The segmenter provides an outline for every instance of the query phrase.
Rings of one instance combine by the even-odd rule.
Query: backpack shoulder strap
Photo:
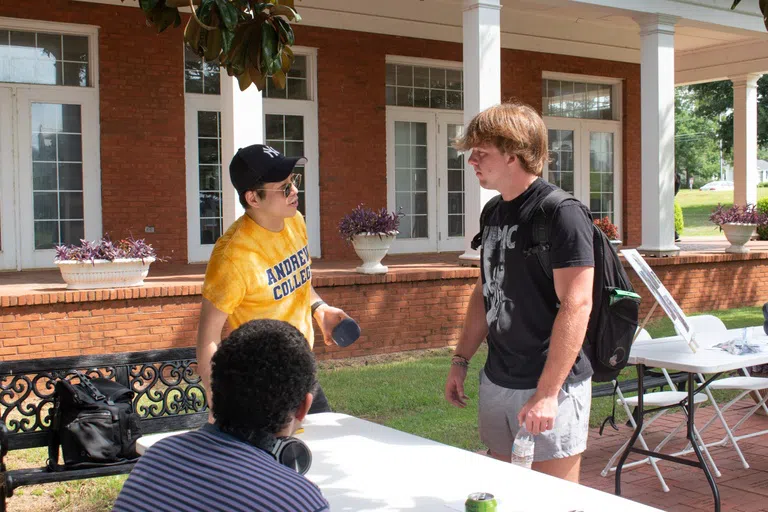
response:
[[[497,206],[501,199],[501,195],[499,194],[489,200],[484,206],[481,212],[480,217],[480,231],[476,234],[471,243],[471,248],[476,251],[482,244],[482,236],[487,218],[491,211]]]
[[[554,278],[549,255],[550,245],[549,238],[551,227],[551,221],[557,209],[563,202],[574,199],[572,195],[556,187],[532,211],[528,219],[531,226],[532,233],[531,246],[524,251],[525,258],[536,255],[545,273],[550,280]]]

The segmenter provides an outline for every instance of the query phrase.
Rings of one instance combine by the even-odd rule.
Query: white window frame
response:
[[[19,220],[17,216],[19,209],[14,207],[17,201],[16,180],[16,145],[15,136],[16,116],[14,110],[14,101],[13,88],[0,85],[0,231],[0,270],[6,270],[17,269],[17,262],[19,258],[17,252],[16,233]]]
[[[54,249],[34,250],[34,217],[32,195],[31,124],[30,117],[31,103],[46,103],[79,104],[81,108],[81,123],[82,137],[84,232],[86,240],[99,240],[103,235],[101,209],[101,179],[99,139],[98,104],[93,102],[93,92],[73,87],[38,86],[33,88],[18,88],[16,92],[18,113],[18,162],[19,178],[18,182],[19,204],[26,206],[20,208],[21,244],[21,263],[23,268],[48,268],[56,266],[53,261],[55,253]]]
[[[198,156],[198,135],[197,112],[202,111],[217,111],[221,116],[222,104],[220,95],[210,95],[194,93],[185,93],[185,102],[186,185],[187,205],[187,239],[188,253],[187,258],[189,263],[206,262],[210,257],[214,244],[202,244],[200,237],[199,176]],[[222,190],[229,182],[228,163],[221,162],[221,180]],[[221,235],[228,229],[222,218]],[[224,213],[223,194],[221,208]]]
[[[263,123],[266,128],[266,115],[299,115],[304,117],[304,145],[307,162],[304,167],[304,187],[307,231],[308,235],[310,256],[317,258],[322,257],[321,249],[320,230],[321,223],[319,180],[320,169],[319,160],[317,81],[317,48],[297,46],[291,48],[295,55],[300,55],[306,57],[307,69],[307,86],[308,100],[270,98],[262,97]]]
[[[55,250],[34,250],[34,218],[32,194],[31,135],[30,111],[31,103],[81,104],[81,117],[83,168],[83,191],[85,234],[86,239],[95,240],[102,238],[102,204],[99,105],[99,81],[98,26],[0,17],[0,29],[84,36],[88,37],[90,85],[86,87],[61,86],[7,82],[0,82],[0,89],[9,89],[11,93],[12,115],[10,130],[14,135],[9,139],[0,133],[7,140],[12,140],[12,157],[2,156],[4,166],[11,163],[11,172],[2,173],[3,189],[6,190],[10,181],[9,174],[13,175],[11,200],[4,192],[2,204],[4,220],[10,205],[15,213],[13,221],[15,225],[14,242],[6,245],[6,235],[3,229],[3,252],[13,250],[15,254],[3,254],[1,268],[11,268],[15,265],[16,270],[36,268],[54,268]]]
[[[623,179],[624,175],[623,160],[623,126],[622,93],[623,81],[617,78],[550,72],[544,71],[541,79],[561,80],[586,83],[612,85],[611,101],[613,112],[613,120],[588,119],[569,117],[543,116],[547,129],[560,130],[574,130],[574,195],[586,205],[590,206],[590,177],[589,132],[595,131],[602,132],[610,132],[614,134],[614,216],[613,223],[618,227],[620,239],[623,235]],[[548,180],[549,168],[545,165],[543,177]]]

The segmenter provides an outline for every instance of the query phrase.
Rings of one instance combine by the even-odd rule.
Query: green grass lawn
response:
[[[382,362],[376,357],[363,360],[321,362],[319,378],[334,410],[374,421],[403,431],[451,445],[472,450],[482,449],[477,430],[478,372],[488,354],[484,345],[473,360],[464,390],[469,397],[467,408],[461,409],[451,406],[443,398],[444,383],[449,367],[452,348],[398,355],[394,361]],[[9,501],[9,511],[96,511],[109,510],[126,477],[118,476],[83,481],[22,488]],[[760,307],[750,307],[711,312],[722,319],[729,328],[735,328],[762,324],[763,319]],[[46,456],[45,449],[12,451],[7,460],[9,468],[43,466]],[[593,400],[590,421],[591,426],[598,426],[610,412],[612,405],[611,396]],[[660,337],[674,334],[674,329],[667,318],[651,322],[646,328],[653,337]],[[617,409],[617,424],[621,427],[626,421],[626,416]],[[626,368],[621,378],[634,377],[634,368]]]
[[[687,236],[722,236],[720,229],[709,220],[709,216],[718,203],[729,206],[733,204],[733,191],[704,191],[684,189],[680,189],[675,199],[683,210],[684,222],[685,226],[682,235]],[[758,199],[768,196],[768,188],[758,188]]]

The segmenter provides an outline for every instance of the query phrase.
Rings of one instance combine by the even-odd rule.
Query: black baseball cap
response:
[[[271,183],[283,181],[290,176],[296,165],[304,165],[308,161],[303,157],[286,157],[270,146],[259,144],[255,144],[238,150],[232,159],[229,167],[231,182],[239,194],[252,189],[259,182]]]

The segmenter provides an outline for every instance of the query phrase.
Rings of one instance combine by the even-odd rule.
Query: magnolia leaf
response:
[[[264,21],[261,26],[261,51],[263,59],[260,68],[262,72],[270,70],[272,61],[277,57],[278,35],[271,23]]]
[[[222,33],[220,29],[209,31],[208,32],[206,40],[206,48],[204,54],[205,61],[212,62],[218,58],[222,48]]]
[[[156,7],[158,3],[158,0],[141,0],[139,1],[140,7],[145,13],[146,14],[149,10],[150,11]]]
[[[239,86],[241,91],[245,91],[252,83],[251,77],[247,71],[244,71],[237,76]]]
[[[730,9],[733,10],[739,4],[741,0],[734,0],[734,1]]]
[[[215,0],[221,19],[224,23],[225,27],[230,30],[234,30],[237,24],[238,18],[238,13],[236,8],[229,1],[225,0]]]
[[[185,43],[190,49],[196,53],[200,52],[199,51],[199,46],[201,31],[202,29],[199,23],[192,17],[190,17],[185,28],[184,33],[184,39]]]
[[[279,17],[275,19],[279,34],[281,42],[288,45],[292,45],[295,43],[295,39],[293,30],[291,26],[288,22],[283,19]]]
[[[297,12],[290,7],[283,5],[276,5],[271,8],[271,12],[276,16],[284,16],[292,21],[300,21],[300,17]]]
[[[263,90],[265,88],[266,82],[265,76],[260,73],[258,69],[253,66],[249,66],[248,71],[251,79],[253,83],[259,90]]]
[[[228,30],[222,30],[222,49],[225,54],[228,53],[232,46],[234,40],[235,32]]]
[[[275,85],[278,89],[284,89],[286,84],[286,75],[282,71],[278,71],[272,74],[272,80]]]
[[[293,63],[294,59],[292,52],[290,54],[289,51],[290,49],[286,46],[284,50],[281,54],[281,70],[284,74],[288,73]]]

